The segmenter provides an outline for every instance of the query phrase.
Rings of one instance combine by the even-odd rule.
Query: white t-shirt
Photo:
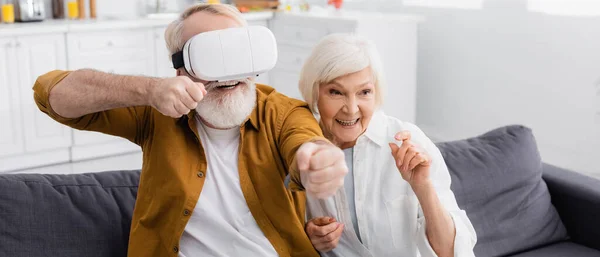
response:
[[[238,167],[238,158],[240,135],[239,127],[225,130],[212,129],[203,125],[200,121],[196,120],[199,134],[206,155],[208,166],[204,185],[198,201],[180,240],[180,257],[211,256],[277,256],[276,251],[260,229],[250,211],[243,195],[240,185]]]

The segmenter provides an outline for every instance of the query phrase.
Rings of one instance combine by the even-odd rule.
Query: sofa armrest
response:
[[[573,242],[584,245],[588,247],[600,250],[600,180],[596,179],[571,171],[548,164],[543,164],[543,178],[547,185],[551,195],[552,202],[559,214]]]

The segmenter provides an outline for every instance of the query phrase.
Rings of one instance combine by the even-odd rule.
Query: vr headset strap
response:
[[[172,55],[172,59],[173,67],[176,69],[178,69],[185,66],[184,62],[183,51],[179,51]]]

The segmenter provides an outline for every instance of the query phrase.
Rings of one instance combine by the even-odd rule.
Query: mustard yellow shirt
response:
[[[207,162],[194,120],[195,111],[178,119],[165,116],[149,106],[140,106],[108,110],[71,119],[62,117],[53,110],[49,103],[49,93],[55,85],[68,75],[69,71],[56,70],[40,76],[33,87],[35,100],[40,110],[59,122],[76,129],[94,131],[122,137],[140,146],[143,152],[143,166],[131,226],[128,256],[178,256],[180,238],[200,196],[207,173]],[[280,256],[319,256],[304,231],[305,199],[304,192],[287,190],[283,182],[294,162],[296,151],[303,142],[322,139],[322,133],[317,122],[304,102],[289,98],[264,85],[257,85],[257,105],[249,117],[240,127],[239,160],[239,173],[242,192],[250,210],[258,225]]]

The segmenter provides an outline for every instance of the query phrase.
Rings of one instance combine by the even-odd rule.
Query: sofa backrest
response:
[[[127,246],[132,214],[137,193],[137,188],[140,171],[115,171],[85,174],[60,175],[38,174],[10,174],[0,175],[0,256],[11,256],[116,257],[127,256]]]
[[[120,257],[126,256],[128,239],[140,172],[133,170],[69,175],[27,174],[10,174],[0,175],[0,256]],[[476,256],[501,256],[508,255],[566,239],[566,231],[552,203],[546,185],[542,179],[542,164],[531,129],[521,126],[509,126],[494,130],[478,137],[458,141],[437,143],[452,176],[452,188],[460,207],[466,211],[477,233],[478,241],[475,250]]]
[[[440,143],[436,144],[442,153],[451,175],[452,183],[451,187],[456,197],[459,206],[466,211],[476,231],[478,240],[475,249],[476,256],[506,256],[567,239],[567,233],[556,210],[552,204],[548,189],[542,178],[542,161],[531,129],[523,126],[508,126],[493,130],[480,136],[458,141]]]

